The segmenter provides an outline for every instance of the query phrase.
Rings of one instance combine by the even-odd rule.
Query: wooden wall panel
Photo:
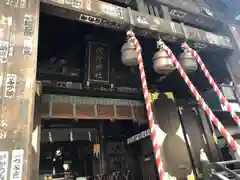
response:
[[[130,100],[126,100],[122,101],[117,99],[113,99],[103,100],[104,98],[100,99],[96,98],[97,99],[91,98],[91,101],[86,101],[87,97],[77,97],[65,96],[65,95],[58,97],[60,99],[56,100],[55,94],[54,97],[49,96],[41,101],[43,101],[41,108],[41,115],[43,119],[49,119],[53,118],[64,119],[94,119],[111,120],[115,119],[122,120],[144,120],[146,119],[145,115],[145,111],[144,104],[137,104],[137,101]]]
[[[49,117],[49,109],[50,111],[49,103],[42,103],[41,106],[40,110],[41,108],[41,116],[44,117]]]
[[[81,119],[85,118],[87,119],[93,117],[95,117],[96,113],[95,112],[95,106],[93,105],[83,105],[77,104],[79,105],[75,105],[76,109],[76,111],[75,109],[76,113],[75,117]]]
[[[59,118],[66,118],[73,117],[73,105],[68,103],[53,103],[52,106],[52,111],[51,113],[52,117]]]
[[[98,105],[100,104],[96,105],[97,107],[97,119],[105,119],[103,118],[110,119],[114,119],[115,117],[115,113],[114,106],[112,105]]]
[[[145,108],[144,106],[132,106],[133,111],[134,115],[134,118],[137,120],[147,120],[147,118]]]
[[[132,110],[131,106],[116,106],[116,116],[120,119],[133,119],[134,115],[133,117],[133,108]]]

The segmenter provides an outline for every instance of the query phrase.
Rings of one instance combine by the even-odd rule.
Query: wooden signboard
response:
[[[110,48],[108,45],[99,43],[97,42],[89,42],[88,45],[88,64],[87,81],[91,82],[90,83],[94,82],[101,83],[109,83],[110,77],[110,70],[109,72],[110,66]]]

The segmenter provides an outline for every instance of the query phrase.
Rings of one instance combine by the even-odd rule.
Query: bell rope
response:
[[[141,47],[135,35],[132,31],[128,31],[127,34],[128,37],[132,37],[132,41],[133,41],[136,47],[136,49],[138,64],[141,79],[143,94],[144,96],[147,113],[148,118],[149,122],[149,127],[151,131],[152,142],[155,155],[155,158],[159,176],[160,180],[163,180],[164,178],[164,173],[162,161],[160,153],[160,146],[159,141],[160,143],[160,138],[157,134],[156,130],[156,126],[154,122],[153,115],[153,113],[149,96],[149,92],[147,84],[145,71],[144,68],[143,59],[141,53]]]
[[[196,88],[191,81],[183,69],[173,53],[170,48],[168,48],[165,44],[163,47],[167,52],[171,59],[175,65],[181,76],[184,80],[189,88],[193,94],[195,98],[201,106],[210,120],[217,128],[228,143],[235,151],[240,157],[240,147],[236,141],[235,141],[231,135],[222,124],[219,120],[213,113],[212,111],[199,93]]]
[[[231,106],[228,101],[223,94],[218,86],[215,82],[214,80],[207,69],[201,58],[196,51],[191,48],[185,43],[181,46],[185,49],[189,50],[192,54],[194,58],[198,63],[200,65],[201,69],[204,73],[204,74],[208,80],[208,81],[211,85],[213,89],[216,93],[216,94],[220,101],[226,108],[228,112],[229,112],[233,119],[240,128],[240,119]]]

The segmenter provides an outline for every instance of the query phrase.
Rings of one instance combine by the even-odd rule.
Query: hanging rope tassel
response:
[[[143,61],[141,53],[141,47],[134,33],[130,31],[128,31],[127,34],[127,36],[131,38],[131,39],[134,43],[136,48],[137,57],[141,80],[143,92],[147,113],[148,118],[149,122],[149,127],[151,131],[152,142],[155,155],[156,162],[158,170],[160,180],[162,180],[164,179],[164,175],[163,166],[160,154],[160,146],[159,141],[160,143],[159,137],[157,137],[156,126],[154,123],[153,114],[150,100],[149,95],[149,91],[147,86],[146,75],[145,73]]]
[[[191,91],[195,97],[195,98],[201,106],[205,112],[208,117],[211,121],[217,128],[228,143],[235,151],[240,157],[240,147],[230,134],[222,124],[219,120],[213,113],[212,111],[201,96],[198,92],[196,88],[191,81],[187,75],[184,71],[180,64],[177,60],[175,56],[171,50],[164,44],[162,46],[166,51],[175,65],[181,76],[184,80]]]
[[[197,61],[205,75],[215,92],[216,92],[217,96],[222,104],[226,107],[228,112],[230,113],[232,117],[239,127],[240,127],[240,120],[239,118],[225,97],[222,93],[221,91],[210,74],[202,60],[196,51],[191,48],[186,44],[188,43],[183,43],[182,47],[185,49],[189,50],[192,54],[195,60]]]

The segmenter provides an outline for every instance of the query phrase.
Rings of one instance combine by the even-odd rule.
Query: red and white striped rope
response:
[[[147,113],[148,118],[149,122],[149,127],[151,131],[151,134],[154,152],[159,175],[160,180],[163,180],[164,178],[164,173],[163,166],[160,154],[160,146],[159,141],[160,143],[160,137],[157,136],[156,127],[155,123],[154,122],[153,115],[150,98],[149,95],[149,91],[147,86],[146,75],[145,73],[143,61],[141,53],[141,47],[135,35],[132,31],[128,31],[127,34],[127,36],[131,38],[131,39],[134,43],[136,48],[137,57],[141,80],[143,92]]]
[[[208,117],[217,128],[228,143],[235,151],[239,156],[240,154],[240,147],[236,141],[235,141],[231,135],[222,124],[219,120],[213,113],[212,111],[201,96],[187,75],[184,71],[180,64],[177,60],[175,56],[171,50],[164,44],[163,46],[162,44],[162,48],[164,48],[175,65],[181,76],[184,80],[196,99],[203,109]]]
[[[189,50],[192,54],[195,60],[197,61],[205,75],[215,92],[216,92],[217,96],[222,104],[226,107],[228,112],[230,113],[232,117],[239,127],[240,127],[240,119],[232,108],[231,106],[219,88],[210,74],[198,53],[187,45],[187,43],[183,43],[182,47],[185,49]]]

